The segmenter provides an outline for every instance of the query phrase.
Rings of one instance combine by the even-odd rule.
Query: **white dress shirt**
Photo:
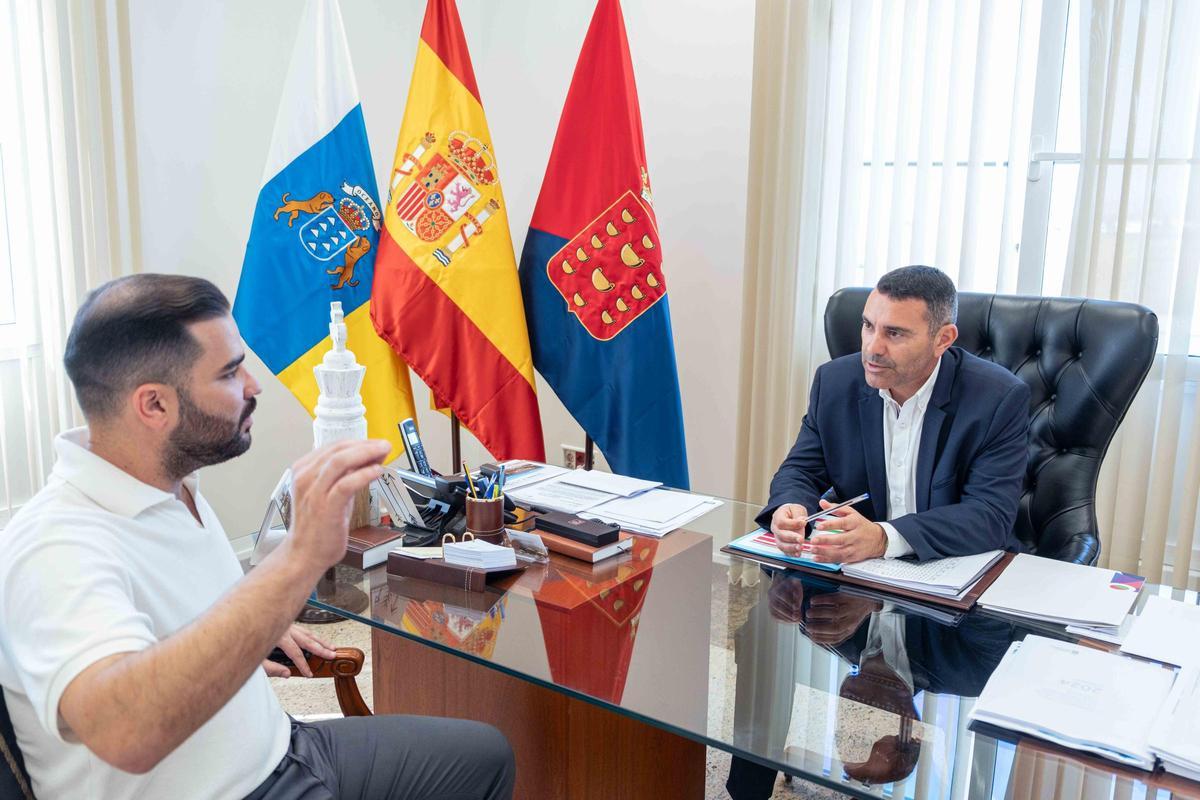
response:
[[[890,520],[916,512],[916,472],[918,452],[925,413],[940,369],[940,358],[928,379],[915,394],[902,404],[896,402],[889,390],[880,389],[879,393],[883,401],[882,421],[885,465],[888,486],[886,519]],[[880,522],[887,538],[886,558],[896,558],[912,554],[914,550],[890,522]]]

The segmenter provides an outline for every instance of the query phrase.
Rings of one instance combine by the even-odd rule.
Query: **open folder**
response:
[[[730,542],[721,551],[738,557],[751,559],[770,566],[825,575],[839,583],[862,586],[964,611],[971,609],[979,597],[1012,560],[1012,554],[1000,551],[921,562],[897,559],[873,559],[849,565],[814,562],[810,558],[787,556],[780,551],[771,533],[760,528]]]

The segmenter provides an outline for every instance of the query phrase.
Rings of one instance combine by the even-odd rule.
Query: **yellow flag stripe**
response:
[[[354,352],[358,362],[366,368],[361,394],[365,405],[369,437],[388,440],[393,445],[389,460],[396,458],[403,452],[404,446],[396,424],[407,417],[416,417],[408,368],[385,341],[379,338],[370,319],[370,301],[361,305],[345,318],[347,329],[347,347]],[[325,354],[332,346],[330,338],[326,337],[279,373],[278,377],[297,398],[310,414],[314,414],[319,392],[312,368],[321,363]]]

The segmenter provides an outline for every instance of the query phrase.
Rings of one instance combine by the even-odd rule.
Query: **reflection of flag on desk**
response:
[[[637,96],[621,11],[617,0],[599,0],[569,90],[543,184],[525,242],[520,270],[535,365],[582,427],[593,438],[615,472],[658,481],[681,489],[689,486],[681,405],[660,242],[650,189]]]
[[[550,569],[555,576],[534,593],[552,678],[557,683],[610,702],[619,702],[624,691],[641,613],[649,587],[658,542],[635,536],[631,552],[594,565],[568,558],[554,559]]]
[[[332,345],[329,337],[330,301],[341,301],[348,333],[347,345],[366,369],[361,389],[370,436],[392,441],[394,458],[403,448],[395,422],[415,415],[406,365],[377,334],[370,320],[373,272],[381,221],[374,172],[348,49],[336,0],[311,0],[305,8],[273,134],[263,185],[257,203],[232,313],[247,344],[312,414],[319,394],[313,370]]]

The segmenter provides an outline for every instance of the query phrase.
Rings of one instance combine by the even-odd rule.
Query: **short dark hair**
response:
[[[918,265],[913,265],[895,269],[884,274],[876,284],[876,290],[893,299],[920,299],[924,301],[931,332],[935,332],[944,325],[956,323],[958,306],[956,286],[946,274],[934,267]]]
[[[89,293],[78,310],[66,343],[64,364],[81,408],[88,420],[107,419],[117,412],[125,395],[143,383],[158,382],[180,387],[203,349],[187,329],[188,325],[230,313],[230,303],[223,293],[208,280],[189,276],[143,273],[111,280]]]

